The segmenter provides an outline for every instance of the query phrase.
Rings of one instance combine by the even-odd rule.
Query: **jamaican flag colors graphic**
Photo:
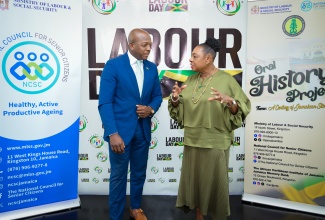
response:
[[[176,12],[187,12],[188,10],[188,4],[166,4],[165,9],[165,11]]]
[[[163,97],[163,98],[167,99],[170,94],[172,90],[173,85],[174,85],[176,81],[180,87],[186,80],[189,75],[192,75],[197,73],[191,70],[161,70],[159,73],[160,84]],[[240,85],[242,86],[242,70],[223,70],[233,76]]]
[[[323,175],[323,178],[313,178],[311,177],[309,178],[294,184],[286,186],[281,188],[281,190],[284,196],[283,200],[284,199],[296,202],[299,202],[314,205],[320,205],[324,206],[325,204],[325,179]]]

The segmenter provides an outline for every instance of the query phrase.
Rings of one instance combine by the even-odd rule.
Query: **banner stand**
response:
[[[264,205],[269,205],[269,206],[298,210],[302,212],[306,212],[310,213],[315,214],[325,215],[325,211],[324,207],[320,206],[318,206],[302,203],[290,201],[279,199],[268,197],[256,195],[252,194],[244,193],[242,197],[242,201],[256,203]]]
[[[68,209],[80,207],[80,200],[79,196],[75,199],[74,199],[53,203],[44,205],[36,206],[28,208],[11,211],[6,212],[4,213],[0,213],[0,219],[3,220],[10,220],[17,219],[39,215],[46,213],[48,213],[60,211]]]

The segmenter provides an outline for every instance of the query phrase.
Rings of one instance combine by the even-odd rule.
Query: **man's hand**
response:
[[[150,115],[151,115],[152,108],[148,106],[140,105],[136,105],[137,109],[136,110],[136,114],[137,112],[138,117],[143,118],[145,118],[149,116]]]
[[[124,153],[124,149],[125,147],[124,142],[121,137],[120,137],[118,133],[116,133],[114,134],[109,137],[110,141],[110,146],[113,152],[116,153],[120,154]]]

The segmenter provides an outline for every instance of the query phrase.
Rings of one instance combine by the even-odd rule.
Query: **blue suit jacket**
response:
[[[129,143],[135,131],[138,121],[138,117],[136,113],[136,105],[146,105],[152,107],[156,113],[162,103],[162,96],[157,68],[155,64],[147,60],[143,61],[143,67],[144,78],[142,96],[140,97],[138,86],[135,75],[130,63],[127,53],[123,54],[123,55],[107,61],[101,75],[99,98],[99,105],[98,107],[102,122],[104,126],[104,139],[109,142],[109,135],[118,132],[126,145]],[[151,141],[151,117],[146,117],[148,118],[141,119],[145,137],[148,143]]]

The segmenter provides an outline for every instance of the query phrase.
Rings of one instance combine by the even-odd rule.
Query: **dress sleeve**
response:
[[[232,130],[234,130],[242,126],[242,123],[250,112],[251,110],[251,103],[250,101],[242,89],[238,84],[235,84],[234,88],[233,86],[233,91],[232,98],[234,98],[238,106],[238,110],[236,114],[234,115],[231,113],[227,106],[224,107],[225,115],[224,119],[226,120],[230,120],[231,131]]]
[[[174,107],[172,104],[171,96],[170,98],[169,96],[168,103],[168,109],[170,117],[176,121],[178,121],[177,122],[181,129],[182,128],[184,127],[183,125],[184,113],[183,98],[181,94],[179,97],[179,103],[177,107]]]

